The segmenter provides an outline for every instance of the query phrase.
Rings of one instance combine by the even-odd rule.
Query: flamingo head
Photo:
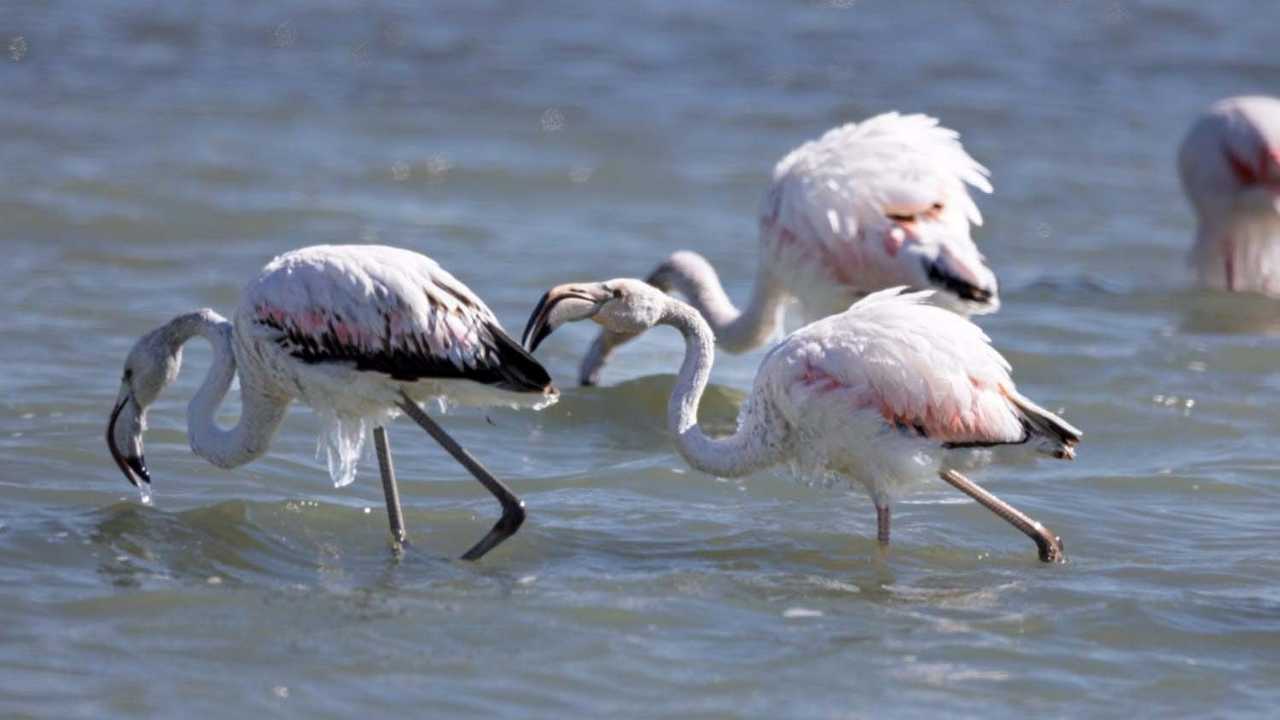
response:
[[[1203,221],[1213,224],[1242,216],[1280,216],[1280,99],[1260,96],[1230,98],[1216,103],[1194,124],[1184,140],[1179,153],[1179,170],[1185,192]]]
[[[960,203],[941,190],[931,198],[915,197],[891,200],[876,209],[862,231],[863,251],[884,286],[903,285],[936,291],[935,298],[943,305],[967,314],[995,312],[1000,306],[997,279],[971,237],[969,220]]]
[[[111,412],[106,434],[106,440],[113,458],[129,482],[139,489],[150,485],[150,479],[143,454],[143,434],[146,428],[146,413],[163,389],[177,377],[181,363],[181,345],[172,341],[166,326],[145,335],[138,341],[127,356],[116,401]]]
[[[567,322],[592,319],[608,331],[630,335],[638,334],[657,325],[670,301],[664,292],[642,281],[634,279],[616,279],[604,282],[567,284],[552,288],[541,299],[533,311],[522,336],[522,344],[531,353],[556,329]]]

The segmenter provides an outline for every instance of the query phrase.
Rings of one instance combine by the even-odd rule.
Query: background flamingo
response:
[[[798,300],[802,318],[810,321],[845,310],[861,295],[892,286],[937,289],[933,301],[965,314],[992,312],[999,307],[997,280],[971,238],[970,225],[982,225],[981,214],[966,185],[991,193],[987,170],[965,151],[957,134],[927,115],[890,112],[829,130],[824,135],[793,150],[777,164],[759,210],[760,251],[754,290],[745,310],[739,310],[727,296],[712,265],[700,254],[685,250],[672,255],[652,272],[648,281],[663,290],[678,289],[707,320],[721,348],[740,353],[763,345],[776,331],[780,309],[788,298]],[[592,345],[580,367],[579,382],[594,385],[610,353],[629,336],[604,333]]]
[[[340,487],[353,481],[367,426],[373,429],[392,534],[397,546],[405,541],[404,526],[385,425],[403,410],[459,460],[500,502],[504,513],[492,530],[462,557],[476,560],[517,530],[524,519],[523,503],[464,450],[417,405],[433,397],[466,404],[548,405],[558,397],[544,368],[506,334],[491,311],[468,288],[426,256],[398,248],[374,246],[316,246],[278,256],[246,287],[233,323],[208,308],[179,316],[142,337],[128,355],[118,397],[105,434],[111,454],[128,480],[147,495],[151,481],[142,456],[147,409],[180,371],[182,345],[197,335],[209,341],[215,354],[208,375],[188,406],[188,429],[192,451],[215,465],[231,469],[264,455],[291,401],[299,399],[328,419],[323,441],[332,479]],[[238,373],[241,390],[241,416],[234,428],[219,428],[214,415]]]
[[[687,350],[668,404],[668,426],[683,457],[695,468],[719,476],[734,477],[789,461],[814,470],[830,470],[863,483],[876,506],[879,542],[888,545],[892,499],[907,485],[936,473],[1034,539],[1045,562],[1063,560],[1062,542],[1040,524],[963,477],[953,466],[959,460],[973,462],[976,447],[1026,443],[1057,458],[1072,459],[1081,431],[1018,393],[1009,374],[1010,367],[977,326],[957,315],[924,303],[930,292],[900,294],[900,289],[879,290],[846,310],[796,330],[766,355],[757,373],[753,390],[740,412],[737,431],[729,437],[710,439],[697,423],[697,410],[713,364],[714,338],[708,324],[695,309],[636,279],[559,286],[547,292],[531,316],[522,340],[531,352],[563,322],[592,318],[610,332],[636,335],[656,325],[672,325],[685,337]]]
[[[1197,237],[1190,258],[1200,284],[1211,288],[1236,291],[1251,291],[1280,295],[1280,99],[1262,96],[1228,97],[1212,106],[1195,122],[1181,145],[1178,162],[1183,187],[1198,217]]]

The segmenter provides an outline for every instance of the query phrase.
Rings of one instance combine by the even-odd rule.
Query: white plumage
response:
[[[246,288],[236,315],[237,348],[244,353],[242,373],[267,372],[274,385],[318,411],[327,423],[320,439],[336,486],[352,482],[368,428],[384,425],[398,414],[397,401],[402,388],[418,401],[432,400],[467,405],[544,406],[549,400],[542,394],[528,391],[524,377],[507,377],[519,369],[504,365],[502,353],[511,349],[496,317],[479,298],[432,259],[411,251],[386,246],[316,246],[290,252],[271,261]],[[500,391],[504,387],[519,389],[516,393]]]
[[[531,351],[557,324],[591,317],[609,332],[634,335],[661,323],[674,326],[686,337],[687,353],[670,400],[668,424],[685,459],[696,468],[720,476],[737,476],[782,463],[793,463],[808,471],[833,472],[864,484],[876,504],[881,542],[888,543],[890,506],[901,488],[937,475],[971,495],[1036,540],[1044,560],[1061,558],[1061,543],[1041,526],[956,473],[956,463],[974,464],[973,447],[1029,443],[1055,457],[1071,458],[1081,435],[1076,428],[1017,393],[1006,362],[979,328],[963,317],[924,303],[930,292],[900,294],[900,287],[871,294],[845,311],[803,327],[782,340],[761,362],[752,391],[740,412],[737,431],[727,438],[709,439],[697,424],[697,406],[709,377],[714,351],[711,330],[696,310],[637,280],[615,280],[602,283],[566,285],[552,289],[538,306],[523,336]]]
[[[1195,122],[1182,143],[1179,154],[1179,170],[1184,189],[1198,217],[1198,231],[1190,259],[1200,285],[1221,290],[1260,292],[1280,296],[1280,99],[1262,96],[1227,98],[1213,105]]]
[[[289,252],[271,261],[246,288],[232,324],[210,309],[182,315],[140,339],[129,356],[107,434],[109,448],[128,480],[145,491],[150,482],[142,460],[142,439],[147,408],[180,371],[182,344],[200,334],[212,344],[215,357],[208,376],[188,407],[189,436],[193,451],[221,468],[237,467],[264,454],[291,401],[300,399],[327,420],[322,439],[333,481],[340,486],[352,482],[368,428],[373,427],[394,533],[404,540],[384,426],[402,411],[409,414],[473,472],[501,500],[508,525],[521,513],[517,500],[424,414],[417,404],[434,399],[470,404],[502,404],[540,407],[555,401],[556,393],[545,370],[503,331],[496,318],[479,298],[431,259],[408,250],[377,246],[317,246]],[[241,385],[242,414],[235,428],[223,429],[215,421],[216,411],[237,375]],[[509,533],[468,554],[477,558]]]
[[[997,307],[995,279],[970,236],[970,225],[981,226],[983,216],[965,186],[991,193],[987,170],[965,151],[957,134],[926,115],[886,113],[859,123],[837,127],[793,150],[776,165],[760,211],[762,254],[789,293],[799,299],[807,318],[814,319],[841,311],[860,295],[893,286],[936,287],[951,296],[939,298],[956,308],[987,313]],[[953,279],[953,287],[929,278],[926,263],[940,263]],[[992,295],[974,302],[954,292],[961,288],[974,295]]]
[[[746,308],[740,311],[727,296],[712,265],[698,253],[685,250],[675,253],[652,272],[648,282],[665,290],[676,289],[707,319],[722,349],[739,353],[765,344],[778,328],[780,311],[788,299],[798,300],[801,319],[812,320],[843,311],[857,298],[880,289],[904,285],[938,290],[932,301],[964,314],[990,312],[999,307],[997,281],[971,237],[971,225],[981,225],[982,217],[967,188],[991,192],[987,170],[965,151],[957,134],[926,115],[887,113],[838,127],[788,153],[776,166],[759,208],[759,258],[753,294]],[[594,384],[611,351],[629,337],[607,333],[598,338],[583,361],[578,378],[585,384]]]

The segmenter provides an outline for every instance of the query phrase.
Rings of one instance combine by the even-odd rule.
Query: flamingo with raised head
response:
[[[877,510],[878,539],[883,549],[889,542],[892,501],[906,486],[936,474],[1018,528],[1037,544],[1041,561],[1062,561],[1063,542],[1039,523],[989,493],[958,472],[955,465],[982,461],[983,446],[1027,444],[1060,459],[1073,459],[1081,431],[1019,393],[1010,376],[1010,367],[978,327],[960,316],[926,303],[931,291],[902,294],[900,288],[874,292],[843,312],[804,326],[781,341],[761,362],[751,393],[741,409],[735,434],[710,439],[697,423],[698,407],[713,364],[715,337],[700,312],[640,280],[622,280],[557,286],[544,296],[528,322],[522,341],[531,352],[557,327],[568,321],[592,319],[609,331],[633,336],[657,325],[671,325],[685,337],[686,351],[668,406],[667,423],[681,455],[693,467],[716,476],[735,477],[787,462],[815,470],[831,471],[864,484]]]
[[[295,250],[275,258],[248,284],[232,322],[209,309],[183,314],[143,336],[130,351],[105,435],[111,454],[126,478],[149,499],[150,477],[143,458],[143,439],[148,408],[179,373],[184,343],[199,335],[213,346],[213,361],[205,380],[187,407],[188,431],[192,451],[222,469],[240,466],[264,455],[292,400],[301,400],[328,421],[323,438],[331,476],[337,487],[352,483],[368,427],[372,427],[393,541],[398,548],[407,540],[385,425],[403,411],[447,450],[499,500],[503,514],[488,534],[462,556],[475,561],[517,531],[525,517],[524,505],[507,486],[489,473],[418,405],[432,399],[472,405],[546,406],[558,398],[547,371],[504,331],[495,316],[478,297],[430,258],[408,250],[379,246],[318,246]],[[214,415],[238,375],[242,410],[236,426],[220,428]]]
[[[1183,187],[1198,217],[1197,237],[1189,258],[1201,286],[1222,290],[1257,292],[1280,296],[1280,99],[1261,95],[1227,98],[1214,104],[1195,122],[1182,143],[1179,154],[1179,169]]]
[[[778,329],[780,312],[788,299],[797,299],[802,320],[812,321],[847,309],[854,300],[868,293],[897,285],[937,290],[932,301],[964,314],[989,313],[999,308],[997,280],[971,237],[971,225],[982,225],[982,215],[968,191],[968,185],[990,194],[989,172],[966,152],[956,133],[927,115],[890,112],[833,129],[791,151],[776,165],[761,204],[759,220],[759,256],[753,292],[745,310],[739,310],[728,297],[713,266],[700,254],[686,250],[674,253],[650,274],[647,280],[661,290],[677,290],[705,317],[722,349],[736,354],[765,344]],[[612,351],[632,336],[603,332],[593,343],[580,365],[579,383],[594,386]]]

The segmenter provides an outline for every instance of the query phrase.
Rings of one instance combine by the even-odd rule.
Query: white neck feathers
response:
[[[686,342],[686,353],[668,404],[668,427],[675,436],[678,450],[690,465],[704,472],[723,477],[737,477],[780,462],[781,444],[764,423],[760,411],[761,399],[754,396],[748,400],[735,433],[729,437],[713,439],[707,436],[698,424],[697,415],[701,398],[707,384],[714,359],[714,341],[710,329],[699,313],[684,303],[669,298],[659,324],[671,325],[681,332]]]

